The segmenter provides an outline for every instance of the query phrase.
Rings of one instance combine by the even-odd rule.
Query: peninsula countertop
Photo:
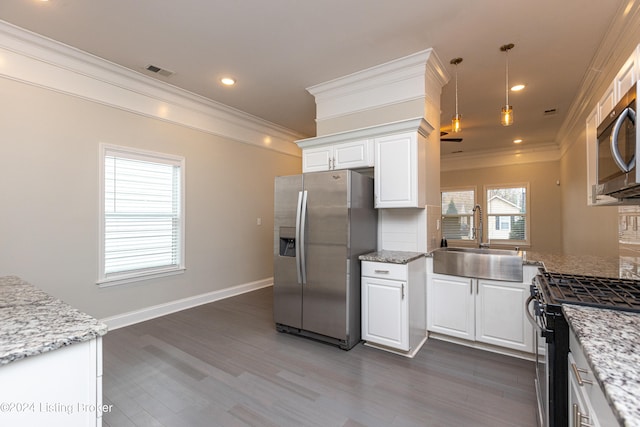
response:
[[[72,307],[60,300],[51,296],[43,291],[16,276],[5,276],[0,278],[0,366],[28,357],[51,351],[77,343],[94,339],[107,333],[107,326],[94,318]]]
[[[416,259],[427,256],[425,255],[427,254],[420,252],[400,251],[382,250],[358,256],[361,261],[365,261],[389,263],[400,264],[406,264]]]
[[[582,347],[595,377],[620,424],[626,426],[640,426],[640,354],[637,350],[640,346],[640,314],[627,312],[572,305],[563,305],[563,311],[570,325]]]

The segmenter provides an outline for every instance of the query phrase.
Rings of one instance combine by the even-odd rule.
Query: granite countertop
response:
[[[420,252],[396,251],[384,250],[369,253],[359,256],[360,261],[366,261],[390,263],[399,264],[406,264],[414,260],[424,256],[427,254]]]
[[[556,273],[630,279],[640,280],[640,250],[632,250],[626,249],[615,256],[570,255],[531,251],[522,251],[523,261],[523,265],[531,265],[544,267],[547,271]],[[432,252],[426,255],[431,256]]]
[[[0,367],[23,358],[36,355],[77,343],[94,339],[107,333],[107,326],[90,316],[49,295],[43,291],[15,276],[0,277]]]
[[[572,305],[563,305],[563,311],[569,324],[575,333],[582,347],[596,379],[603,391],[621,425],[630,426],[640,426],[640,352],[636,349],[640,348],[640,314],[627,312]]]
[[[545,253],[527,251],[523,253],[523,262],[526,264],[542,264],[548,272],[567,274],[582,275],[640,280],[640,273],[638,268],[640,259],[621,255],[617,256],[606,257],[586,255],[569,255]]]

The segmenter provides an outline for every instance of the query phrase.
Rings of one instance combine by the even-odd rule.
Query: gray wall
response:
[[[618,207],[604,206],[591,207],[587,205],[587,168],[585,124],[586,116],[581,126],[577,126],[575,134],[570,138],[576,138],[576,142],[571,145],[561,160],[561,166],[563,186],[562,192],[563,208],[563,247],[566,254],[580,255],[618,256]]]
[[[272,277],[273,181],[274,176],[300,173],[301,158],[214,136],[210,134],[44,89],[0,78],[0,128],[3,132],[0,147],[0,276],[15,274],[95,317],[102,318],[180,299]],[[101,142],[179,155],[186,157],[186,272],[181,275],[100,289],[95,283],[98,276],[98,147]],[[262,218],[262,226],[255,225],[257,217]]]
[[[531,245],[528,249],[535,251],[558,253],[562,252],[562,210],[561,187],[555,183],[560,179],[560,162],[556,161],[473,169],[441,172],[441,188],[462,187],[476,187],[476,197],[481,206],[485,206],[486,202],[483,198],[485,185],[496,185],[528,182],[530,194],[530,221]]]

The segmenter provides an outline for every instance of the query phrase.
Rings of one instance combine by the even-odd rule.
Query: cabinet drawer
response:
[[[407,265],[405,264],[384,263],[380,262],[363,261],[361,274],[362,276],[395,280],[407,280],[408,276],[407,271]]]

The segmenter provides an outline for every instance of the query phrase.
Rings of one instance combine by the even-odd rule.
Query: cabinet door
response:
[[[22,411],[14,410],[0,411],[0,426],[9,426],[83,427],[101,425],[101,413],[95,410],[102,405],[102,384],[100,376],[102,358],[100,338],[78,343],[52,351],[15,361],[0,368],[0,402],[13,402],[18,405],[22,405]]]
[[[573,330],[570,330],[569,337],[570,352],[568,355],[568,369],[570,396],[571,401],[571,389],[575,388],[575,393],[579,395],[581,403],[579,411],[583,414],[582,421],[596,427],[601,426],[617,426],[618,423],[609,403],[597,381],[582,347],[577,339]],[[570,418],[573,418],[573,404],[570,400],[569,406]]]
[[[572,366],[575,363],[571,351],[568,355],[568,373],[569,378],[568,393],[568,410],[569,426],[591,426],[596,427],[601,425],[592,416],[592,412],[588,397],[575,376]]]
[[[305,148],[302,153],[303,161],[302,167],[303,173],[319,171],[326,171],[330,169],[333,156],[333,146],[323,146],[321,147]]]
[[[362,140],[334,145],[333,162],[333,169],[348,169],[368,167],[373,166],[372,140]]]
[[[637,70],[635,52],[628,60],[627,60],[618,73],[615,78],[614,81],[616,97],[616,103],[620,100],[625,93],[630,89],[637,80]]]
[[[617,101],[616,102],[615,86],[613,81],[603,95],[600,100],[598,104],[598,125],[602,122],[613,109]]]
[[[587,118],[586,123],[586,138],[587,170],[587,201],[589,206],[608,205],[615,204],[618,199],[604,195],[596,195],[593,186],[598,182],[597,171],[598,141],[597,138],[597,128],[599,120],[598,108],[595,108]]]
[[[479,279],[477,284],[476,311],[476,340],[478,341],[531,353],[533,352],[533,327],[526,317],[525,310],[525,303],[530,293],[528,284]]]
[[[473,287],[474,279],[452,276],[433,274],[428,278],[427,287],[427,330],[473,341],[475,337],[475,314]]]
[[[406,294],[407,283],[403,281],[388,280],[368,277],[362,277],[362,338],[367,341],[406,351],[409,351],[408,326],[408,308]]]
[[[415,133],[402,134],[379,138],[375,139],[375,204],[376,208],[413,207],[425,207],[419,206],[418,179],[418,156],[417,137]]]

